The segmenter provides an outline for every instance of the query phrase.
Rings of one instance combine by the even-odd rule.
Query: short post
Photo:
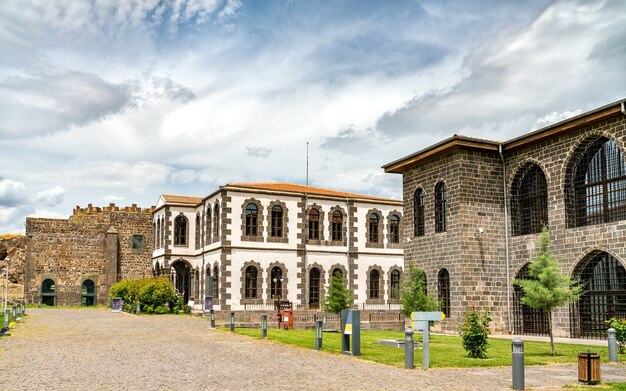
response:
[[[410,327],[405,330],[405,369],[411,369],[415,368],[414,361],[414,338],[413,336],[414,332]]]
[[[617,362],[618,360],[617,348],[616,331],[614,328],[610,328],[607,330],[608,334],[608,340],[609,360],[612,362]]]
[[[140,304],[140,302],[137,302],[136,305],[136,314],[139,315],[141,311]]]
[[[21,315],[21,307],[18,303],[18,305],[16,305],[16,321],[20,321],[22,320]]]
[[[4,328],[7,328],[7,330],[9,326],[9,322],[10,310],[6,309],[4,313]]]
[[[16,321],[16,307],[14,304],[12,307],[12,317],[13,321]]]
[[[210,315],[211,327],[214,328],[216,327],[215,320],[215,313],[213,309],[210,310]]]
[[[315,346],[315,350],[320,350],[322,347],[323,324],[323,320],[316,320],[316,333]]]
[[[234,312],[230,312],[230,331],[233,332],[234,332],[235,318],[235,314]]]
[[[267,337],[267,315],[261,315],[261,337],[262,339]]]
[[[423,346],[422,350],[423,354],[423,369],[429,369],[430,365],[429,342],[429,321],[422,321],[423,323]]]
[[[26,310],[26,308],[24,303],[22,303],[22,315],[25,316],[26,314],[25,308]]]
[[[512,384],[514,390],[524,390],[525,386],[524,365],[524,353],[523,340],[518,338],[512,340]]]

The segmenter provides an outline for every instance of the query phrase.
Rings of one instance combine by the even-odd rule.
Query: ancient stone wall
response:
[[[24,268],[24,263],[26,247],[26,237],[18,234],[6,234],[4,235],[0,235],[0,262],[4,261],[8,262],[9,268],[9,303],[20,302],[23,300]]]

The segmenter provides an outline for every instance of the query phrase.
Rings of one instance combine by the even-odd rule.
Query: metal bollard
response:
[[[323,328],[323,320],[316,320],[316,333],[315,346],[315,350],[319,350],[322,348]]]
[[[617,348],[616,331],[614,328],[610,328],[607,330],[608,334],[608,340],[609,360],[612,362],[617,362],[618,360]]]
[[[524,363],[524,353],[523,340],[517,338],[512,340],[512,384],[514,390],[524,390],[525,386]]]
[[[140,302],[137,302],[136,305],[136,314],[139,315],[141,313]]]
[[[6,328],[10,327],[9,326],[10,310],[6,309],[4,313],[4,327]]]
[[[415,369],[414,360],[414,336],[413,338],[414,332],[410,327],[405,330],[405,369]]]
[[[216,327],[215,320],[215,313],[213,309],[210,310],[210,315],[211,327],[214,328]]]
[[[12,307],[12,317],[13,321],[16,321],[16,307],[14,304]]]
[[[267,336],[267,315],[261,315],[261,338],[266,338]]]
[[[20,321],[22,320],[21,315],[21,307],[18,303],[18,305],[16,305],[16,321]]]
[[[26,316],[26,307],[24,303],[22,305],[22,315],[25,316]]]
[[[230,312],[230,331],[233,332],[234,332],[235,314],[234,312]]]

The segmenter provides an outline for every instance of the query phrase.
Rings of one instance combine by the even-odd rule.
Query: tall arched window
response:
[[[369,230],[368,241],[371,243],[378,243],[378,239],[379,237],[378,232],[379,216],[375,213],[371,213],[369,216]]]
[[[258,272],[255,266],[248,266],[245,271],[245,299],[257,299],[257,280]]]
[[[245,213],[246,217],[245,232],[246,236],[257,236],[258,230],[258,209],[256,205],[250,202],[246,207]]]
[[[165,222],[163,218],[161,218],[161,224],[160,237],[161,235],[160,242],[160,246],[162,249],[165,245]]]
[[[540,232],[543,226],[547,225],[548,212],[547,203],[547,185],[545,175],[539,166],[531,163],[525,166],[518,175],[514,183],[515,188],[513,192],[512,203],[512,211],[514,235],[522,235]]]
[[[379,293],[380,275],[379,271],[375,269],[374,269],[370,271],[369,282],[368,297],[371,299],[378,299],[379,297]]]
[[[270,289],[271,298],[275,300],[282,300],[282,286],[283,282],[282,269],[276,266],[272,268],[271,273],[271,291]]]
[[[175,239],[174,244],[177,245],[187,245],[188,220],[185,216],[179,215],[174,219],[175,230],[174,235]]]
[[[576,226],[584,226],[611,222],[626,219],[626,166],[622,152],[614,142],[606,138],[600,138],[589,146],[576,165],[574,178],[576,221]]]
[[[161,247],[161,228],[162,230],[161,223],[161,219],[159,218],[158,217],[157,222],[156,236],[155,243],[155,247],[156,249],[160,249]]]
[[[390,283],[390,298],[393,300],[398,300],[400,297],[400,273],[397,269],[393,269],[391,273],[390,278],[391,282]]]
[[[422,236],[425,234],[424,217],[424,193],[422,189],[418,188],[414,194],[414,236]]]
[[[396,214],[390,216],[389,223],[389,243],[396,244],[400,243],[399,242],[399,218]]]
[[[94,280],[88,279],[83,281],[81,288],[81,306],[91,306],[95,305],[95,297],[96,293]]]
[[[157,221],[154,221],[153,224],[153,233],[154,231],[153,243],[154,249],[157,249],[158,247],[158,232]]]
[[[319,223],[320,217],[319,212],[316,208],[312,208],[309,213],[309,218],[308,225],[309,229],[308,234],[308,238],[311,240],[320,240],[319,229]]]
[[[41,297],[40,301],[42,305],[55,306],[56,304],[56,286],[55,282],[51,279],[46,279],[42,282],[41,289]]]
[[[216,201],[214,208],[214,236],[216,241],[220,241],[220,210],[219,205]]]
[[[342,227],[343,218],[342,213],[339,211],[334,211],[332,215],[331,222],[331,237],[332,241],[342,241],[342,231],[343,225]]]
[[[213,282],[213,297],[214,303],[218,302],[219,294],[219,269],[217,265],[215,265],[213,269],[213,276],[212,274]]]
[[[196,249],[200,248],[201,236],[201,219],[199,214],[196,215],[195,228],[195,245]]]
[[[441,310],[446,316],[450,316],[450,279],[448,271],[445,269],[441,269],[438,274],[438,298],[441,303]]]
[[[320,304],[320,270],[314,267],[310,270],[309,275],[309,306],[316,307]]]
[[[443,182],[438,182],[435,187],[435,232],[445,232],[447,228],[446,200],[446,196],[445,185]]]
[[[211,237],[212,229],[212,216],[210,204],[207,208],[205,218],[205,231],[206,229],[205,236],[205,240],[206,244],[207,244],[211,243],[212,239],[211,241],[212,235]]]
[[[282,237],[283,225],[283,212],[282,208],[278,205],[274,205],[271,210],[271,226],[270,235],[273,237]]]

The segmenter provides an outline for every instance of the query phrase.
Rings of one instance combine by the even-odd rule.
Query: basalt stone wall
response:
[[[73,215],[68,220],[60,219],[27,218],[26,223],[27,246],[26,253],[24,290],[26,302],[35,304],[40,300],[42,282],[46,279],[52,279],[55,283],[56,296],[55,301],[57,305],[81,305],[81,286],[86,279],[94,280],[96,288],[96,304],[106,304],[108,300],[108,292],[111,284],[124,278],[151,275],[152,229],[151,209],[143,210],[134,206],[122,209],[113,205],[103,208],[75,208]]]
[[[26,237],[18,234],[6,234],[4,235],[0,235],[0,261],[6,261],[9,265],[9,302],[21,302],[23,298],[24,270],[24,262],[26,247]]]

